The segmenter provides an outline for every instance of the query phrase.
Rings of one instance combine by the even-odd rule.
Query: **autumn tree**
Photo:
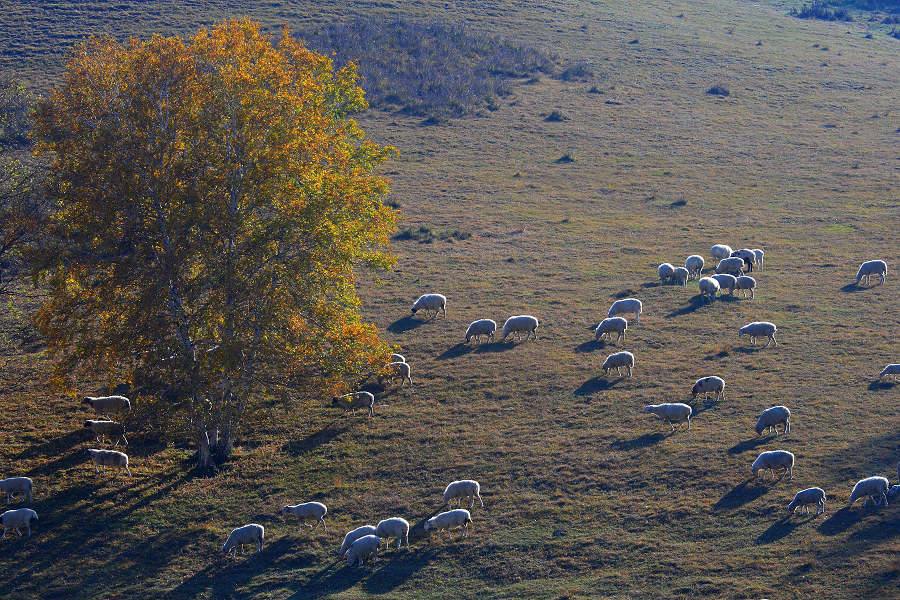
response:
[[[370,372],[388,353],[374,327],[361,321],[355,283],[356,268],[388,268],[393,260],[385,250],[396,225],[396,212],[383,204],[390,182],[375,172],[394,150],[371,142],[350,115],[367,107],[354,64],[335,70],[331,59],[306,49],[285,30],[275,44],[252,21],[229,21],[187,39],[160,36],[121,44],[110,38],[93,38],[75,47],[60,85],[38,104],[35,121],[38,151],[52,156],[52,191],[55,204],[50,231],[58,245],[39,262],[52,294],[37,320],[58,360],[57,382],[90,381],[95,386],[128,382],[141,402],[162,402],[197,445],[200,466],[207,467],[228,458],[245,416],[276,399],[289,401],[313,394],[323,397]]]

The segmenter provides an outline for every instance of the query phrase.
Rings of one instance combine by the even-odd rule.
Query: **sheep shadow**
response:
[[[642,435],[630,440],[617,440],[611,443],[610,448],[629,451],[648,447],[656,444],[667,438],[666,434],[658,433],[646,434]]]
[[[332,428],[330,423],[324,428],[309,435],[305,438],[300,440],[292,440],[287,442],[282,446],[282,450],[288,454],[295,457],[305,455],[321,446],[330,442],[342,434],[347,431],[347,427]]]
[[[886,390],[891,389],[896,386],[896,381],[890,381],[876,380],[871,382],[868,387],[869,391],[873,391]]]
[[[895,516],[892,520],[877,522],[850,534],[848,540],[858,540],[870,544],[871,542],[882,541],[900,535],[900,517]]]
[[[426,320],[416,319],[408,315],[400,318],[386,327],[387,331],[397,334],[407,332],[417,328],[434,319],[430,319]]]
[[[664,285],[660,282],[648,282],[641,284],[641,286],[640,287],[645,289],[650,288],[661,287]]]
[[[692,313],[713,302],[706,302],[701,294],[699,294],[689,299],[689,305],[669,313],[664,318],[672,318]]]
[[[756,448],[759,446],[764,444],[773,439],[773,436],[769,436],[765,437],[759,437],[739,442],[727,450],[729,454],[739,454]]]
[[[599,340],[591,340],[580,344],[574,348],[575,354],[589,353],[593,352],[597,350],[603,349],[607,344],[605,340],[597,341]]]
[[[765,495],[769,491],[768,487],[761,485],[750,485],[755,480],[749,479],[736,486],[722,497],[713,505],[713,509],[719,511],[736,509]]]
[[[846,293],[852,293],[867,290],[874,286],[865,287],[858,284],[854,282],[852,282],[840,288],[840,291]]]
[[[402,556],[392,555],[386,558],[385,564],[372,573],[362,586],[367,593],[376,594],[383,594],[391,592],[408,580],[418,571],[431,561],[436,553],[432,548],[426,550],[406,553]]]
[[[517,344],[511,341],[509,342],[504,342],[494,342],[478,345],[474,350],[475,354],[486,353],[498,353],[507,351],[513,349]]]
[[[459,357],[471,353],[474,349],[473,347],[461,342],[444,351],[444,352],[437,357],[438,360],[445,360]]]
[[[780,519],[771,525],[768,529],[758,536],[755,542],[758,545],[768,544],[779,540],[785,537],[791,533],[798,527],[811,521],[816,517],[810,516],[803,520],[794,520],[789,516],[785,516]]]
[[[82,428],[71,431],[59,437],[37,445],[29,446],[14,457],[16,460],[34,458],[42,456],[57,456],[70,449],[74,446],[92,438],[91,431]]]
[[[43,463],[33,468],[25,474],[28,476],[41,476],[55,473],[60,470],[69,469],[83,463],[88,463],[90,459],[85,449],[79,448],[72,450],[66,454],[54,460]]]
[[[852,507],[845,506],[834,513],[819,525],[818,530],[821,534],[828,536],[833,536],[845,531],[852,526],[860,522],[864,516],[868,511],[862,510],[852,510]]]
[[[755,354],[765,349],[763,344],[753,346],[736,346],[732,349],[736,352],[744,354]]]
[[[573,393],[579,396],[586,396],[601,391],[610,389],[619,383],[624,380],[624,376],[614,380],[609,379],[605,376],[597,376],[586,381],[579,386]]]
[[[704,399],[702,405],[698,408],[693,405],[692,401],[684,401],[691,406],[692,410],[692,418],[709,410],[717,407],[721,405],[721,401],[717,401],[713,399]]]

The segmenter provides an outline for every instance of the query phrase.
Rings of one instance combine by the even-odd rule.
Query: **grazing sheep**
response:
[[[714,271],[718,274],[730,274],[736,276],[742,275],[745,265],[744,259],[740,257],[732,257],[721,260]]]
[[[760,271],[764,270],[764,251],[760,249],[753,249],[752,251],[754,255],[756,265]]]
[[[756,256],[752,249],[743,249],[732,252],[731,257],[737,257],[741,258],[744,262],[745,270],[748,272],[752,272],[754,266],[756,261]]]
[[[735,289],[744,292],[741,296],[746,296],[746,291],[750,291],[750,300],[754,299],[755,295],[754,291],[757,285],[756,280],[752,277],[743,275],[736,278],[736,284]]]
[[[376,527],[376,534],[385,544],[386,549],[390,547],[390,539],[397,539],[398,543],[398,550],[404,541],[409,548],[408,536],[410,528],[409,522],[402,518],[398,517],[394,517],[380,521]]]
[[[282,507],[281,512],[282,516],[289,514],[299,519],[298,532],[301,531],[304,522],[310,520],[316,521],[315,525],[306,525],[314,529],[321,523],[323,526],[323,530],[327,532],[327,527],[324,520],[327,510],[326,505],[318,502],[309,502],[296,505],[289,505]]]
[[[413,305],[410,313],[415,314],[420,310],[427,314],[432,312],[431,318],[437,317],[439,313],[443,312],[444,317],[446,318],[446,297],[440,294],[433,293],[423,295],[418,298]]]
[[[115,440],[114,447],[118,445],[119,441],[122,441],[124,445],[128,445],[128,443],[123,425],[112,421],[96,420],[86,420],[84,423],[84,428],[88,429],[95,434],[97,442],[102,442],[102,439],[108,436]]]
[[[364,391],[360,391],[339,396],[332,397],[332,406],[340,407],[346,410],[351,410],[355,412],[357,409],[364,408],[368,410],[369,416],[374,416],[374,408],[375,398],[372,393]],[[393,364],[406,364],[404,363],[390,363]]]
[[[705,263],[703,257],[699,255],[690,255],[685,262],[685,268],[688,270],[690,278],[697,278],[701,276]]]
[[[11,499],[15,499],[16,495],[24,493],[26,502],[32,502],[33,481],[27,477],[13,477],[0,480],[0,493],[5,493],[7,497],[7,505],[10,504]]]
[[[95,397],[87,396],[82,399],[82,404],[86,404],[90,406],[97,415],[103,416],[108,419],[110,414],[117,414],[130,411],[131,405],[129,398],[121,396],[117,396]]]
[[[611,318],[607,318],[600,322],[595,330],[595,340],[599,341],[605,335],[611,342],[611,334],[616,331],[617,335],[617,342],[626,336],[627,324],[627,320],[621,317],[615,317]]]
[[[371,525],[364,525],[352,530],[345,535],[339,552],[339,556],[342,557],[356,540],[367,535],[375,535],[376,531],[376,527]]]
[[[462,537],[466,537],[468,532],[468,525],[473,522],[469,511],[465,509],[454,509],[449,511],[441,513],[427,520],[424,526],[425,531],[438,530],[447,530],[448,536],[448,541],[451,537],[450,530],[458,527],[462,527]]]
[[[669,263],[664,263],[658,266],[658,276],[662,284],[665,284],[669,279],[674,271],[674,267]]]
[[[494,342],[494,336],[497,326],[496,322],[490,319],[481,319],[471,323],[467,329],[465,336],[466,343],[469,343],[470,339],[474,338],[477,343],[482,335],[487,336],[488,342]]]
[[[662,404],[645,406],[643,412],[653,414],[665,421],[671,426],[673,433],[676,429],[674,423],[678,423],[679,429],[682,422],[686,421],[689,429],[691,428],[690,423],[690,418],[692,414],[692,409],[689,405],[681,403],[666,403]]]
[[[624,367],[627,373],[627,377],[632,377],[635,361],[634,356],[631,352],[625,351],[621,351],[608,356],[601,367],[604,371],[604,375],[608,375],[609,371],[615,368],[617,375],[621,375],[620,369]]]
[[[790,423],[790,418],[791,414],[789,409],[782,405],[768,408],[762,412],[754,428],[758,436],[768,429],[774,429],[776,437],[779,433],[777,425],[783,425],[783,434],[789,432],[791,428]]]
[[[871,260],[861,264],[856,277],[856,282],[858,286],[864,278],[867,285],[868,285],[871,275],[877,275],[881,278],[879,284],[885,283],[887,267],[885,261],[879,260]]]
[[[866,498],[863,507],[867,504],[870,497],[875,505],[881,504],[882,500],[886,506],[888,502],[887,493],[890,487],[889,481],[884,477],[878,476],[868,477],[857,482],[852,491],[849,500],[849,505],[852,506],[855,501],[861,498]]]
[[[613,303],[610,308],[608,314],[610,318],[623,314],[635,314],[635,322],[639,322],[639,319],[642,312],[642,303],[640,300],[632,298],[628,298],[619,300]]]
[[[727,274],[716,274],[711,277],[719,284],[720,292],[722,295],[727,289],[732,297],[737,283],[737,279],[733,275]]]
[[[457,502],[457,506],[461,508],[461,503],[463,499],[470,499],[470,510],[474,505],[474,501],[477,496],[481,507],[485,506],[480,495],[480,484],[474,480],[459,480],[454,481],[447,485],[442,497],[443,501],[451,508],[455,499]]]
[[[347,566],[363,565],[376,557],[381,544],[381,540],[377,535],[369,534],[356,539],[350,546],[346,553]]]
[[[406,360],[404,356],[396,353],[392,353],[394,354],[391,354],[390,362],[406,362]]]
[[[707,301],[712,301],[716,296],[720,289],[718,281],[709,277],[701,277],[698,282],[701,298]]]
[[[504,342],[509,335],[515,333],[517,340],[520,333],[526,333],[526,340],[531,336],[537,340],[536,331],[539,325],[538,319],[529,315],[510,316],[504,323],[502,339]]]
[[[730,246],[723,244],[717,244],[711,247],[711,257],[719,259],[725,259],[731,257],[732,250]]]
[[[823,489],[817,487],[813,487],[797,492],[794,498],[788,505],[787,510],[792,513],[798,508],[803,508],[806,514],[809,514],[809,506],[816,505],[816,516],[825,512],[825,502],[827,498]]]
[[[756,345],[756,338],[766,336],[768,340],[765,346],[766,348],[773,341],[777,347],[777,341],[775,335],[777,331],[777,327],[773,324],[769,322],[752,322],[739,329],[739,338],[745,334],[750,336],[751,344]]]
[[[684,267],[676,267],[673,272],[669,279],[672,284],[677,285],[686,286],[686,283],[689,277],[689,271]]]
[[[27,536],[31,536],[30,523],[33,520],[38,520],[38,516],[35,511],[27,508],[19,508],[21,509],[8,510],[0,515],[0,523],[3,527],[3,533],[0,539],[6,538],[8,528],[13,528],[19,537],[23,536],[18,528],[25,526],[27,532]]]
[[[100,473],[105,470],[105,466],[116,467],[116,477],[122,468],[125,468],[128,476],[131,477],[129,466],[128,456],[124,453],[112,450],[96,449],[88,449],[87,452],[91,459],[95,467],[95,472]]]
[[[717,376],[709,376],[698,379],[692,387],[692,402],[702,393],[707,400],[709,393],[715,393],[715,401],[725,400],[725,380]]]
[[[880,373],[878,377],[879,380],[889,375],[900,375],[900,363],[896,364],[888,364]]]
[[[259,552],[262,550],[264,538],[264,526],[257,524],[249,524],[232,530],[223,547],[223,553],[226,557],[230,552],[235,556],[242,552],[243,545],[256,545],[256,551]]]
[[[405,381],[411,388],[411,368],[409,364],[405,362],[392,362],[385,365],[383,372],[379,377],[379,382],[380,382],[386,379],[389,383],[393,383],[396,379],[400,379],[400,387],[402,388]]]
[[[751,466],[751,472],[755,475],[762,470],[762,478],[765,482],[765,470],[772,470],[773,482],[775,478],[775,471],[783,469],[782,479],[786,474],[789,481],[793,476],[792,472],[795,461],[795,456],[790,452],[782,450],[775,450],[761,453]]]

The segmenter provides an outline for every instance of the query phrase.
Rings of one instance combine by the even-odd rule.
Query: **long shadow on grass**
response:
[[[736,486],[712,506],[716,510],[729,510],[737,508],[757,499],[768,493],[769,488],[763,485],[755,484],[753,479],[742,482]]]
[[[575,347],[574,351],[579,354],[582,353],[589,353],[598,350],[603,349],[607,345],[605,341],[592,340],[580,344]]]
[[[403,333],[418,328],[431,320],[432,319],[426,320],[412,318],[411,316],[404,316],[387,326],[387,331],[394,333]]]
[[[790,518],[790,516],[786,516],[774,523],[756,539],[756,544],[760,545],[772,543],[785,537],[795,530],[799,526],[809,522],[815,518],[813,515],[803,520],[795,520]]]
[[[760,437],[742,441],[729,448],[728,453],[731,454],[739,454],[756,448],[761,445],[762,445],[773,439],[772,435],[767,437]]]
[[[443,360],[455,358],[468,354],[474,350],[474,348],[464,343],[459,343],[444,351],[443,353],[438,356],[438,360]]]
[[[22,459],[33,458],[41,456],[58,456],[66,450],[70,449],[77,444],[91,438],[90,432],[84,429],[77,429],[54,439],[37,445],[30,446],[18,454],[13,457],[16,459]]]
[[[702,296],[699,294],[689,299],[689,304],[682,308],[667,314],[665,318],[672,318],[692,313],[703,307],[710,303],[705,302]]]
[[[834,513],[819,525],[818,529],[823,535],[832,536],[841,533],[862,520],[863,516],[870,511],[859,509],[854,510],[849,507],[845,506]]]
[[[646,434],[642,435],[630,440],[617,440],[611,443],[610,447],[619,450],[634,450],[651,446],[660,442],[666,438],[664,434],[656,432],[658,433]]]
[[[868,387],[869,391],[875,391],[892,389],[896,386],[896,382],[892,381],[874,380],[876,381],[871,382]]]
[[[612,388],[625,378],[621,378],[612,381],[605,376],[597,376],[586,381],[574,391],[574,395],[584,396]]]
[[[282,447],[284,451],[292,456],[300,456],[308,453],[323,445],[328,443],[347,431],[347,427],[332,428],[331,423],[324,428],[311,434],[305,438],[300,440],[293,440],[285,443]]]
[[[518,345],[513,342],[493,342],[491,343],[481,344],[473,351],[476,353],[498,353],[507,351]]]
[[[854,282],[852,282],[840,288],[840,291],[847,293],[851,293],[868,290],[876,286],[861,286]]]
[[[405,582],[423,567],[432,561],[436,552],[432,549],[412,553],[408,552],[403,554],[397,553],[385,557],[385,564],[372,573],[363,585],[364,591],[374,594],[383,594],[391,592]]]

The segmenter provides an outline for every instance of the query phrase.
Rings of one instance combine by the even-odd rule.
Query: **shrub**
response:
[[[557,77],[564,81],[592,79],[595,75],[593,68],[587,61],[580,60],[568,64],[560,71]]]
[[[716,84],[707,90],[706,94],[712,95],[721,96],[725,97],[730,95],[729,89],[725,86],[721,84]]]
[[[853,21],[853,18],[847,10],[841,7],[829,8],[829,3],[822,0],[816,0],[811,3],[802,5],[799,9],[795,8],[790,11],[790,15],[804,19],[816,19],[828,21]]]
[[[553,110],[544,120],[548,122],[561,122],[569,119],[561,112],[557,110]]]

